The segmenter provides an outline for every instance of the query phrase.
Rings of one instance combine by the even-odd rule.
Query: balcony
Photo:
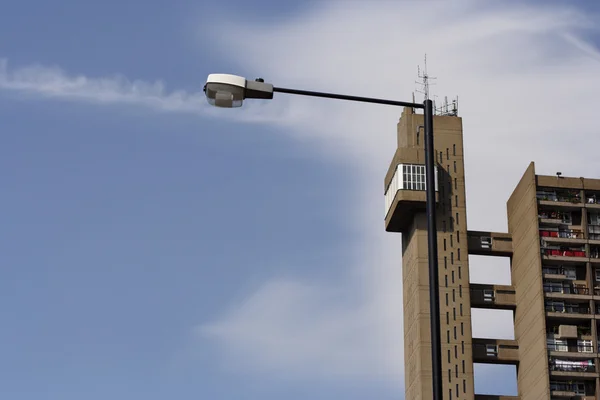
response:
[[[512,238],[510,234],[506,233],[475,231],[468,231],[467,235],[468,247],[468,253],[474,255],[502,256],[511,257],[513,252],[512,247]]]
[[[569,225],[573,224],[573,211],[563,210],[558,210],[539,207],[541,208],[538,211],[538,216],[540,223],[544,224],[553,225]]]
[[[585,299],[585,296],[590,296],[590,291],[588,287],[583,283],[575,284],[570,281],[564,281],[562,282],[544,282],[543,286],[543,290],[547,298],[561,299],[562,298]]]
[[[595,360],[591,358],[585,360],[563,359],[554,357],[550,357],[549,364],[550,375],[553,377],[587,378],[594,378],[597,376],[596,369]]]
[[[426,202],[425,181],[425,166],[413,164],[398,164],[385,190],[385,219],[386,231],[391,232],[401,232],[406,231],[415,213],[425,211]],[[435,166],[436,203],[439,199],[438,186],[438,170]]]
[[[586,359],[592,359],[595,355],[591,336],[581,336],[576,339],[567,338],[566,335],[560,335],[549,333],[547,336],[547,348],[549,356],[559,359],[567,358],[571,360],[579,362]],[[587,339],[582,339],[583,337],[587,337]]]
[[[596,191],[590,191],[586,190],[584,195],[585,205],[586,208],[600,208],[600,192]]]
[[[542,265],[542,272],[544,281],[566,281],[566,283],[573,285],[586,285],[586,267],[585,263],[579,264],[566,264],[568,265],[558,264],[555,265],[547,263]]]
[[[563,204],[567,205],[577,205],[582,204],[581,194],[580,190],[565,189],[561,189],[539,188],[536,194],[536,196],[540,204],[543,205],[562,206]]]
[[[471,302],[472,307],[488,309],[513,310],[516,308],[516,304],[515,291],[513,286],[501,285],[470,284]]]
[[[573,303],[557,300],[546,300],[545,307],[546,314],[548,318],[554,318],[575,320],[578,319],[588,319],[592,318],[591,311],[588,303]]]
[[[550,380],[550,390],[552,398],[584,399],[586,395],[594,399],[595,399],[595,381],[590,381],[580,380],[576,381],[566,380]]]
[[[513,340],[483,339],[473,338],[473,361],[477,363],[500,364],[517,365],[519,361],[519,350],[517,342]]]
[[[553,245],[542,239],[541,249],[542,259],[545,260],[564,261],[577,262],[586,262],[588,261],[585,249],[585,246],[563,246]]]
[[[541,239],[543,243],[548,243],[552,244],[556,243],[577,244],[585,244],[586,242],[583,231],[576,229],[569,229],[557,227],[544,227],[540,226],[539,233]]]

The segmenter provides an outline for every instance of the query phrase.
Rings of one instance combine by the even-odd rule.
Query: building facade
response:
[[[436,199],[442,355],[445,399],[457,400],[562,399],[600,399],[598,336],[600,320],[600,180],[535,175],[535,165],[531,163],[507,202],[509,233],[468,231],[466,220],[462,119],[456,115],[436,116],[434,120],[436,155]],[[402,232],[405,382],[406,399],[430,400],[432,396],[431,354],[424,157],[423,116],[406,107],[398,124],[398,147],[385,178],[385,224],[387,232]],[[511,364],[517,366],[518,397],[474,394],[473,363]],[[515,340],[474,339],[471,327],[471,308],[513,310]],[[469,284],[469,254],[509,258],[511,266],[511,285]]]

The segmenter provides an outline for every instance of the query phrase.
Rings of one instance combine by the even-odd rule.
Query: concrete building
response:
[[[600,180],[536,175],[534,164],[530,164],[507,202],[508,233],[469,231],[466,220],[462,119],[456,115],[435,115],[434,121],[437,171],[436,198],[440,293],[440,317],[445,399],[462,400],[479,399],[520,400],[559,399],[600,399],[600,387],[598,363],[598,341],[600,314]],[[385,224],[387,232],[402,232],[404,312],[404,340],[406,400],[432,400],[427,239],[426,227],[423,116],[406,107],[399,121],[397,134],[398,146],[385,179]],[[473,363],[513,364],[517,367],[518,397],[479,395],[474,392]],[[515,341],[472,338],[471,307],[479,308],[513,310]],[[510,258],[512,284],[508,286],[469,284],[469,254]]]

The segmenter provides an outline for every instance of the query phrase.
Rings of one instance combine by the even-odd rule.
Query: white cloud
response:
[[[491,3],[467,1],[439,2],[343,2],[323,4],[291,19],[258,25],[241,21],[218,22],[228,34],[222,44],[244,72],[283,86],[409,100],[415,88],[416,65],[427,51],[430,73],[438,78],[433,90],[436,95],[460,96],[460,113],[464,119],[469,217],[469,229],[506,230],[506,201],[530,161],[535,159],[538,173],[550,174],[559,169],[566,175],[600,177],[594,149],[600,144],[592,122],[600,86],[600,53],[580,36],[581,30],[593,27],[593,18],[571,7],[508,5],[495,8]],[[401,304],[400,236],[382,232],[382,181],[395,146],[395,126],[400,109],[303,98],[289,98],[289,105],[296,110],[289,132],[300,140],[310,141],[326,157],[344,161],[358,182],[359,192],[346,194],[343,201],[353,201],[356,208],[352,225],[363,233],[360,243],[349,244],[348,248],[358,248],[350,278],[343,283],[272,281],[248,297],[247,302],[200,328],[201,333],[218,341],[225,350],[227,367],[244,369],[248,367],[305,377],[317,377],[322,375],[370,378],[386,376],[393,383],[402,382],[403,370]],[[511,337],[510,327],[491,318],[477,318],[475,330],[484,336]],[[347,301],[348,293],[354,293],[352,303]],[[506,280],[504,269],[496,275]],[[332,286],[339,289],[331,295]]]

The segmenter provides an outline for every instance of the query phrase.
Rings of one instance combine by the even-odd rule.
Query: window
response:
[[[541,271],[545,274],[549,274],[560,275],[560,267],[550,266],[543,266],[543,271]]]
[[[465,336],[464,335],[464,324],[462,321],[460,326],[461,328],[461,335]]]
[[[595,279],[596,281],[600,281],[600,268],[596,268],[598,269],[595,269]]]
[[[444,256],[444,268],[447,269],[447,258],[448,257]]]
[[[453,236],[454,235],[450,234],[450,246],[453,247]]]
[[[456,156],[456,144],[453,144],[453,155]]]
[[[447,343],[450,343],[450,332],[451,331],[447,330]]]
[[[544,292],[555,293],[564,293],[564,288],[563,283],[557,282],[547,282],[543,284],[543,288]]]
[[[484,249],[491,249],[492,245],[492,238],[487,236],[481,236],[480,239],[481,247]]]
[[[443,153],[440,151],[439,155],[440,159],[440,163],[443,162]]]
[[[460,249],[457,249],[457,260],[460,260]]]
[[[576,272],[576,268],[574,267],[563,267],[563,273],[566,277],[568,279],[575,280],[577,277]]]
[[[455,358],[458,358],[458,347],[456,344],[454,347]],[[457,369],[457,366],[456,367]]]
[[[443,250],[446,251],[447,249],[447,243],[446,239],[443,239]]]
[[[455,253],[451,252],[451,263],[453,266],[454,262],[454,254]]]
[[[452,394],[452,389],[449,389],[449,400],[452,400],[453,399]]]
[[[457,243],[460,243],[460,232],[458,231],[456,231],[456,239]]]
[[[448,361],[450,364],[451,360],[451,351],[449,348],[447,354]]]
[[[458,365],[455,365],[455,377],[458,378]]]
[[[457,171],[457,164],[455,160],[454,162],[454,173],[458,172]]]
[[[459,215],[460,214],[456,213],[456,225],[459,225]]]
[[[458,266],[458,278],[461,279],[462,279],[461,276],[461,266]]]
[[[578,340],[577,343],[578,348],[578,352],[588,353],[592,353],[593,351],[592,341],[590,340]]]
[[[466,388],[466,380],[463,379],[463,393],[467,394],[466,393],[467,391]],[[464,364],[464,361],[463,362]]]
[[[545,307],[546,311],[551,312],[565,312],[565,303],[562,301],[547,301]]]
[[[448,313],[447,311],[446,316],[447,326],[449,323],[449,311]]]
[[[547,346],[549,351],[559,351],[564,352],[568,351],[568,345],[566,340],[556,339],[552,336],[547,338]]]
[[[456,191],[458,189],[457,184],[457,178],[454,178],[454,187]]]
[[[455,325],[453,328],[454,335],[454,339],[457,340],[457,328]]]
[[[448,277],[449,276],[445,275],[445,287],[448,287]]]
[[[449,155],[449,148],[447,148],[446,151],[447,158],[448,160],[450,156]]]
[[[453,285],[455,282],[455,275],[454,271],[451,271],[452,283]]]
[[[465,362],[466,361],[462,360],[462,373],[465,374]],[[463,350],[464,348],[464,341],[463,343]],[[464,350],[463,353],[464,355]]]
[[[449,369],[448,372],[448,381],[451,382],[451,375],[452,377],[451,369]]]
[[[483,300],[486,302],[493,302],[494,298],[494,291],[489,289],[484,289],[483,292]]]
[[[458,195],[455,195],[455,206],[458,207]]]
[[[414,190],[425,190],[425,165],[402,164],[403,180],[403,189]]]
[[[459,297],[462,298],[462,285],[459,285]]]
[[[465,345],[464,341],[461,341],[461,351],[464,356],[464,343]],[[465,363],[463,359],[463,365],[462,370],[463,368],[463,374],[465,371]]]
[[[497,356],[497,347],[498,346],[489,344],[487,345],[486,346],[486,355],[490,357],[494,357]]]
[[[453,302],[456,302],[455,289],[453,289],[452,292]]]
[[[449,300],[449,296],[447,292],[445,298],[446,296],[446,306],[448,306]]]
[[[460,316],[463,316],[463,305],[461,302],[460,307]]]
[[[458,397],[459,391],[459,385],[457,382],[456,387],[456,393]]]

